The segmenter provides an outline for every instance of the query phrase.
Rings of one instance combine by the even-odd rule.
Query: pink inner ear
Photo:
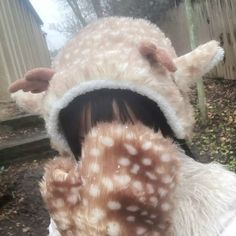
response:
[[[157,48],[156,51],[156,55],[157,59],[165,68],[171,72],[175,72],[177,69],[177,68],[171,57],[166,51],[167,50],[165,50],[161,48]]]
[[[55,73],[56,72],[52,69],[48,68],[36,68],[34,69],[33,69],[27,72],[24,77],[25,77],[26,80],[31,81],[50,81],[53,76]]]
[[[140,46],[139,50],[142,55],[147,58],[147,59],[151,64],[158,63],[165,67],[168,71],[173,72],[175,72],[177,69],[171,57],[165,49],[158,47],[157,47],[152,43],[144,43]]]
[[[55,71],[49,68],[37,68],[32,70],[31,70],[26,73],[23,79],[20,79],[12,83],[9,88],[9,92],[12,93],[13,93],[19,90],[23,90],[25,92],[40,93],[47,90],[48,86],[49,86],[49,82],[55,73]]]

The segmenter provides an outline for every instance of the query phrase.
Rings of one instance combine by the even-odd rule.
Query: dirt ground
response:
[[[13,165],[6,169],[1,171],[0,184],[0,235],[5,236],[11,235],[18,236],[24,235],[37,236],[47,236],[47,228],[49,224],[49,217],[47,212],[42,202],[40,194],[38,185],[43,173],[43,167],[46,161],[46,159],[39,161],[34,161]]]
[[[48,214],[41,200],[38,185],[43,173],[43,166],[47,160],[43,160],[23,163],[13,165],[7,168],[0,167],[0,235],[17,235],[46,236],[49,222]],[[195,153],[199,153],[201,157],[208,157],[209,160],[216,160],[228,165],[229,169],[236,171],[236,148],[235,150],[236,142],[236,81],[212,80],[205,81],[207,95],[208,117],[209,115],[208,125],[201,125],[199,121],[199,116],[197,113],[197,124],[192,144]]]

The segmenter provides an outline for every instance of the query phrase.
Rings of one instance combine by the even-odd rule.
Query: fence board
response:
[[[210,77],[219,77],[234,80],[236,79],[236,0],[204,0],[200,1],[196,1],[193,5],[195,14],[194,18],[197,26],[197,35],[199,44],[204,43],[212,39],[218,40],[225,49],[225,55],[224,62],[207,75]],[[160,27],[165,31],[172,41],[178,54],[182,54],[188,52],[190,49],[188,30],[186,22],[186,18],[184,2],[177,7],[169,10],[166,15],[162,17],[158,23]]]
[[[48,50],[46,44],[45,38],[41,29],[42,22],[30,4],[29,0],[5,0],[0,2],[0,100],[6,100],[10,99],[7,89],[10,83],[21,77],[26,71],[35,67],[46,66],[50,66],[50,59]]]

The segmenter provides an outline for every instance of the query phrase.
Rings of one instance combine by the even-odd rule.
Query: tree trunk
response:
[[[189,30],[190,43],[191,47],[192,50],[197,47],[196,27],[194,20],[193,14],[194,14],[192,5],[191,0],[185,0],[185,6],[186,10],[187,22]],[[203,81],[202,78],[199,78],[197,84],[198,103],[199,108],[201,116],[201,120],[204,125],[207,121],[207,115],[206,98],[205,94]]]
[[[101,4],[101,0],[91,0],[91,2],[93,6],[95,12],[98,18],[100,18],[104,16],[103,11]]]
[[[84,18],[81,13],[81,11],[78,4],[77,0],[67,0],[68,5],[70,6],[77,19],[79,23],[81,23],[82,26],[85,26],[86,24],[86,22]]]

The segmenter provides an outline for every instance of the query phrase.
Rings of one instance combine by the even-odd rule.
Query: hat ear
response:
[[[146,58],[149,62],[152,65],[157,63],[160,64],[169,71],[171,72],[175,72],[176,71],[176,67],[174,62],[169,54],[164,48],[158,47],[154,44],[152,43],[146,42],[142,44],[141,45],[139,49],[139,50],[142,56]]]
[[[216,41],[211,41],[207,43],[202,45],[201,45],[195,49],[191,52],[175,59],[174,62],[177,67],[177,70],[174,75],[175,76],[175,80],[180,89],[184,91],[188,90],[195,82],[214,67],[222,60],[224,56],[224,52],[223,48],[220,47],[218,42]]]
[[[43,104],[42,100],[44,96],[43,92],[47,90],[49,85],[49,82],[55,73],[55,71],[49,68],[37,68],[27,72],[24,76],[24,78],[18,80],[12,83],[9,88],[9,92],[12,93],[12,98],[16,101],[17,105],[18,105],[26,111],[35,114],[42,114],[42,108]]]
[[[54,74],[56,72],[55,71],[49,68],[37,68],[27,72],[24,76],[24,78],[22,79],[17,80],[10,85],[9,90],[10,93],[13,93],[19,90],[23,90],[25,92],[40,93],[46,90],[47,90],[48,86],[49,86],[49,82]]]

